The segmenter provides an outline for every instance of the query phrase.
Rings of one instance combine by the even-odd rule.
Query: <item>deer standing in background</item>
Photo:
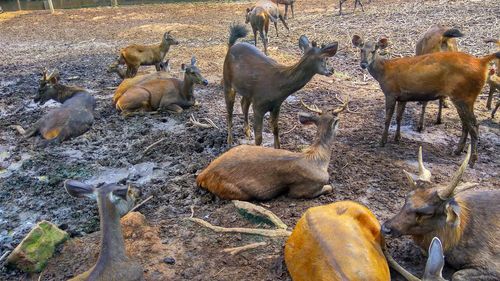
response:
[[[288,11],[288,6],[290,6],[292,15],[292,18],[294,18],[294,6],[295,0],[270,0],[277,5],[281,4],[285,5],[285,10],[284,19],[288,19],[287,15]]]
[[[94,266],[85,272],[69,280],[72,281],[110,281],[114,280],[127,281],[139,281],[143,280],[143,268],[139,263],[131,260],[126,256],[124,241],[120,221],[120,217],[124,215],[134,207],[135,201],[138,196],[138,191],[129,187],[115,184],[106,184],[96,187],[72,180],[66,180],[64,186],[67,192],[72,196],[78,198],[90,198],[97,201],[99,210],[101,235],[100,249],[99,256]]]
[[[235,25],[231,27],[228,47],[223,70],[224,93],[226,104],[228,133],[227,142],[230,147],[233,142],[232,128],[233,108],[237,92],[242,96],[241,103],[244,119],[244,129],[246,136],[250,138],[250,128],[248,122],[248,113],[250,105],[253,105],[254,119],[255,144],[259,146],[262,142],[262,132],[264,113],[271,112],[271,124],[274,137],[274,148],[280,148],[278,121],[281,104],[287,97],[303,87],[310,81],[315,74],[329,76],[333,75],[333,70],[327,66],[327,58],[334,56],[338,48],[338,42],[319,48],[315,42],[310,43],[307,37],[302,35],[299,40],[299,46],[304,53],[301,59],[292,66],[284,66],[266,56],[254,46],[247,43],[234,44],[238,38],[246,37],[247,31],[243,25]]]
[[[266,10],[261,7],[257,6],[252,9],[247,8],[247,12],[246,19],[245,23],[250,23],[253,31],[254,37],[254,43],[257,47],[257,32],[258,32],[264,46],[264,52],[267,56],[268,33],[269,27],[270,16]]]
[[[161,43],[157,45],[131,45],[125,48],[120,51],[120,56],[117,62],[116,62],[108,67],[113,68],[117,65],[126,64],[127,66],[126,77],[130,78],[136,76],[138,69],[141,65],[154,65],[157,71],[161,71],[161,64],[170,48],[170,46],[180,44],[171,34],[171,30],[164,33]]]
[[[279,10],[277,5],[271,1],[267,0],[259,0],[255,5],[250,8],[247,8],[247,10],[245,22],[247,25],[250,21],[250,14],[254,8],[259,7],[260,7],[266,10],[269,15],[269,20],[274,24],[276,32],[276,36],[278,37],[278,30],[277,25],[278,19],[282,22],[286,29],[289,30],[289,28],[280,10]]]

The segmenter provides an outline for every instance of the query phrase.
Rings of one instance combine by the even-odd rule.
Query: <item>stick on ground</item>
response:
[[[287,225],[279,218],[273,213],[270,211],[262,207],[253,204],[248,202],[242,201],[234,200],[232,201],[236,208],[253,216],[260,217],[264,217],[268,220],[279,229],[283,229],[285,230],[287,229]]]
[[[256,242],[258,243],[254,243],[243,246],[231,248],[226,248],[221,251],[233,255],[235,255],[245,251],[257,248],[261,246],[264,246],[268,244],[265,242]]]
[[[258,235],[268,237],[287,237],[291,235],[291,232],[284,229],[277,229],[273,230],[269,229],[263,229],[241,228],[227,228],[213,225],[201,219],[195,218],[186,218],[189,220],[195,222],[212,230],[216,232],[223,233],[238,233]]]

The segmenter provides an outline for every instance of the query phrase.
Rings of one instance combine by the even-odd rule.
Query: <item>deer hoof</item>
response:
[[[324,194],[331,193],[333,191],[333,187],[330,185],[324,185],[322,189],[323,192],[321,193]]]

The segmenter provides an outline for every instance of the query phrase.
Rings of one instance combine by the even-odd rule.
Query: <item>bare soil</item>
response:
[[[194,206],[194,216],[222,226],[269,227],[254,224],[241,217],[230,202],[222,201],[199,191],[195,184],[195,174],[226,150],[225,109],[220,82],[230,23],[244,21],[244,12],[251,2],[211,2],[64,10],[58,11],[53,15],[42,11],[0,14],[0,126],[0,253],[13,249],[36,221],[51,220],[76,238],[59,250],[40,277],[1,267],[0,280],[65,280],[88,269],[97,258],[99,221],[95,202],[70,198],[61,185],[64,179],[71,178],[90,182],[117,181],[130,183],[142,189],[142,199],[155,196],[139,209],[165,248],[152,253],[147,243],[131,248],[130,255],[142,262],[149,280],[290,280],[282,256],[284,239],[271,239],[246,235],[217,234],[185,220],[191,213],[190,207]],[[374,39],[382,35],[390,38],[392,57],[413,55],[416,38],[432,24],[440,23],[459,28],[466,36],[458,41],[462,50],[479,56],[494,52],[494,47],[481,43],[484,38],[500,36],[499,21],[500,7],[496,1],[373,1],[365,6],[365,12],[352,12],[352,3],[346,3],[347,15],[337,16],[337,1],[297,1],[295,18],[289,19],[290,33],[279,24],[280,37],[276,37],[274,29],[270,30],[270,56],[281,63],[290,64],[299,59],[298,38],[303,34],[320,43],[340,42],[339,53],[330,61],[336,72],[333,77],[317,77],[283,104],[280,122],[283,148],[297,151],[312,142],[316,128],[298,125],[297,114],[301,110],[300,99],[325,109],[340,105],[334,96],[350,97],[350,107],[359,114],[343,114],[329,169],[334,193],[311,200],[298,200],[282,197],[263,203],[292,228],[307,208],[342,200],[355,200],[367,205],[382,222],[399,210],[409,189],[401,169],[416,171],[416,150],[423,145],[425,163],[431,169],[436,183],[446,183],[464,158],[451,155],[461,131],[460,121],[453,106],[444,110],[443,124],[434,126],[438,103],[430,104],[426,117],[427,128],[421,134],[414,132],[421,106],[413,102],[407,105],[401,142],[379,147],[384,115],[384,98],[377,83],[359,67],[359,54],[349,43],[353,33]],[[181,43],[168,53],[172,75],[178,77],[181,63],[188,63],[192,55],[197,56],[200,70],[210,82],[209,86],[196,88],[195,95],[202,105],[178,115],[170,114],[122,118],[111,105],[112,88],[121,83],[117,76],[106,72],[106,67],[116,59],[118,49],[132,43],[157,43],[165,30],[171,30]],[[27,128],[49,110],[49,106],[36,106],[32,101],[43,67],[60,69],[63,82],[88,88],[98,100],[97,117],[92,129],[84,135],[56,147],[36,148],[36,139],[24,139],[8,126],[17,124]],[[480,183],[480,189],[500,188],[500,129],[498,115],[493,121],[485,107],[487,88],[474,106],[480,126],[479,160],[475,167],[466,171],[465,180]],[[388,244],[396,260],[416,275],[421,275],[426,260],[409,238],[389,239]],[[234,256],[222,253],[221,249],[265,241],[269,245]],[[191,114],[199,118],[208,117],[222,129],[204,129],[192,127],[188,121]],[[235,138],[244,143],[241,114],[235,116]],[[145,148],[161,138],[166,138],[149,153],[143,154]],[[264,140],[266,146],[272,146],[272,133],[266,128]],[[175,258],[175,264],[163,263],[166,257]],[[393,272],[393,280],[403,280]],[[253,42],[252,35],[242,41]],[[446,276],[454,271],[447,267]]]

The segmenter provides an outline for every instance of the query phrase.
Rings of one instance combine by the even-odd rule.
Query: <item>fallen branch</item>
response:
[[[286,224],[272,212],[262,207],[253,204],[248,202],[242,201],[234,200],[232,201],[236,208],[249,214],[253,216],[260,217],[264,217],[268,220],[275,226],[279,229],[283,229],[285,230],[288,228]]]
[[[138,204],[129,211],[132,212],[136,210],[147,202],[153,198],[153,196],[151,195],[140,203]]]
[[[195,218],[188,218],[186,219],[197,223],[216,232],[221,233],[239,233],[257,235],[268,237],[287,237],[291,235],[291,232],[284,229],[278,229],[274,230],[266,229],[262,229],[240,228],[227,228],[213,225],[201,219]]]
[[[243,246],[230,248],[226,248],[222,250],[222,252],[227,253],[228,253],[231,255],[235,255],[240,253],[246,251],[257,248],[263,246],[267,245],[267,243],[265,242],[256,242],[258,243],[254,243]]]
[[[0,258],[0,263],[9,255],[11,251],[7,250]]]
[[[10,126],[13,130],[14,129],[20,134],[24,136],[26,133],[25,129],[23,128],[19,125],[12,125]]]
[[[282,135],[285,135],[290,133],[296,129],[297,125],[296,123],[291,129],[282,133]]]
[[[143,155],[145,155],[154,147],[162,142],[166,140],[166,138],[163,138],[155,142],[150,145],[143,151]]]
[[[219,128],[213,121],[208,118],[203,118],[201,119],[205,120],[208,124],[201,123],[198,119],[195,118],[193,114],[191,114],[190,119],[189,121],[195,126],[203,128],[215,128],[219,129]]]

